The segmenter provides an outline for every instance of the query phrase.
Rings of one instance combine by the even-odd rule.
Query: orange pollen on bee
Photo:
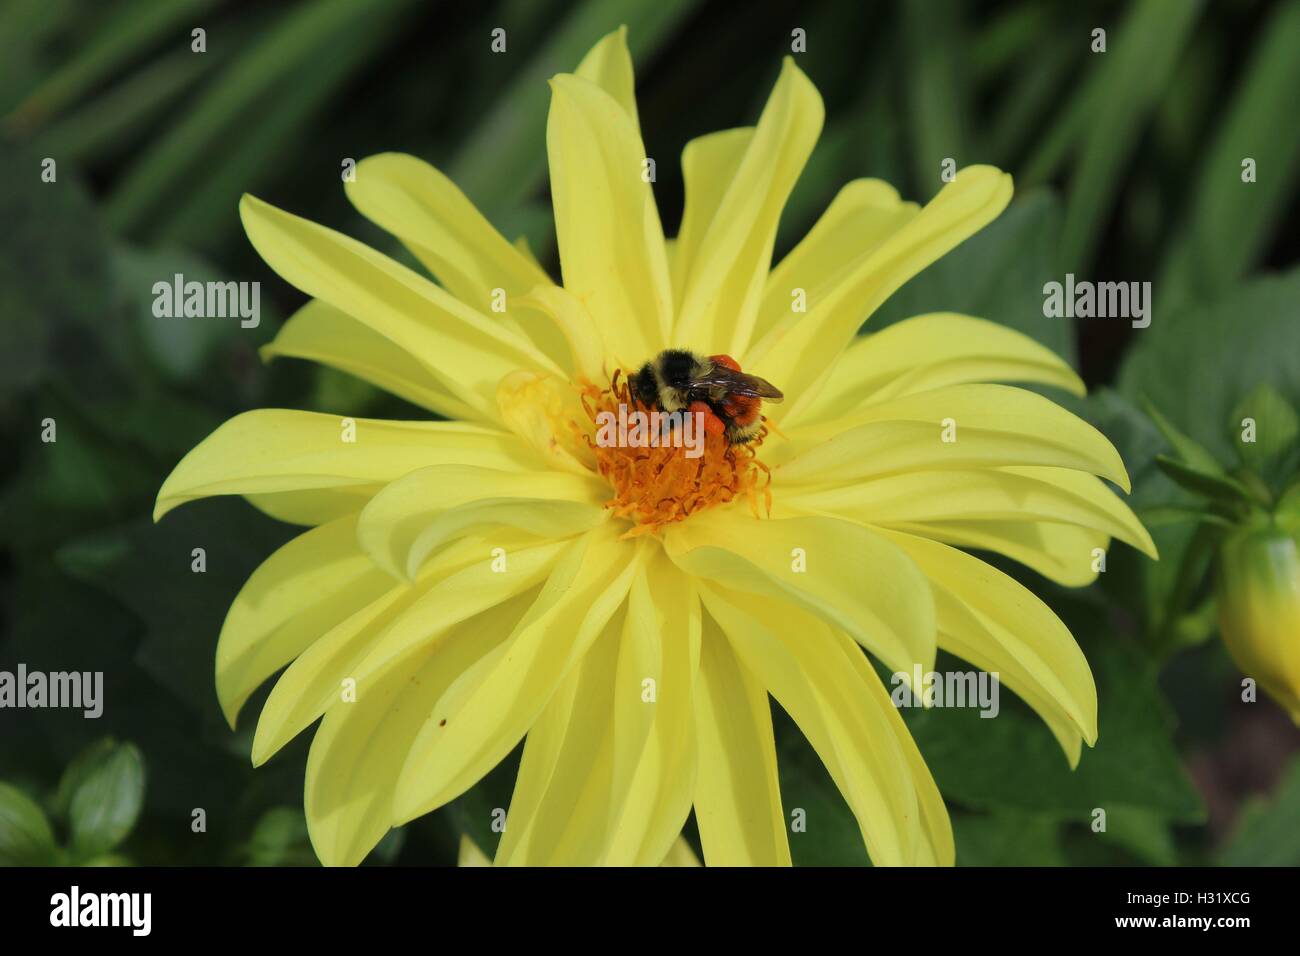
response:
[[[633,521],[633,528],[621,537],[628,538],[657,533],[662,526],[687,519],[692,514],[745,497],[756,519],[771,511],[771,471],[756,458],[756,450],[766,435],[766,427],[748,444],[732,445],[720,429],[710,428],[706,417],[701,455],[689,457],[686,448],[675,442],[656,445],[605,445],[596,443],[584,428],[583,437],[595,454],[598,473],[610,483],[614,496],[604,505],[619,516]],[[617,415],[620,404],[628,411],[653,412],[634,398],[622,373],[616,370],[607,388],[587,384],[582,391],[582,406],[594,426],[603,411]]]

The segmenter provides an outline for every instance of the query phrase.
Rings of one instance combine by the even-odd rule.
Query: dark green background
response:
[[[242,234],[235,206],[245,190],[398,255],[395,243],[350,209],[340,183],[340,161],[392,149],[414,152],[448,172],[508,236],[524,235],[555,274],[544,143],[548,75],[573,68],[595,39],[627,23],[647,149],[658,160],[656,193],[669,235],[681,215],[680,149],[692,136],[755,121],[797,26],[808,34],[799,63],[823,92],[828,114],[821,142],[783,217],[777,254],[790,247],[847,179],[878,175],[920,201],[937,191],[941,159],[993,163],[1015,174],[1018,197],[998,221],[900,290],[868,328],[928,310],[958,310],[1006,323],[1046,343],[1080,367],[1093,393],[1068,405],[1100,425],[1125,454],[1140,510],[1185,500],[1152,464],[1163,443],[1137,406],[1145,394],[1185,431],[1226,454],[1232,405],[1261,380],[1300,400],[1300,277],[1296,223],[1300,148],[1300,4],[1182,0],[1072,4],[1053,2],[708,3],[695,0],[528,1],[450,4],[405,0],[283,2],[6,0],[0,20],[0,571],[3,604],[0,668],[104,670],[107,709],[97,722],[59,711],[0,713],[0,861],[310,864],[300,803],[307,734],[257,772],[247,759],[258,699],[232,734],[220,718],[211,679],[215,642],[226,607],[252,568],[293,532],[235,499],[192,503],[153,527],[148,517],[158,485],[182,454],[232,413],[267,404],[369,416],[417,417],[420,411],[335,373],[299,362],[262,366],[255,352],[302,299],[258,260]],[[1073,628],[1094,667],[1100,695],[1100,741],[1072,774],[1042,723],[1012,699],[995,722],[958,710],[906,715],[952,810],[960,864],[1300,863],[1300,733],[1273,703],[1241,704],[1237,674],[1217,640],[1157,652],[1171,623],[1170,593],[1188,532],[1161,529],[1159,566],[1118,546],[1099,585],[1073,593],[1016,570]],[[785,806],[806,809],[808,832],[790,837],[796,863],[865,863],[856,825],[812,752],[781,713],[776,714]],[[508,805],[513,758],[464,798],[388,837],[371,863],[450,863],[462,830],[491,850],[490,808]],[[263,282],[262,327],[246,331],[230,320],[154,320],[151,283],[173,274]],[[1041,285],[1065,276],[1154,282],[1154,324],[1140,331],[1121,320],[1044,319]],[[57,444],[39,442],[41,419],[57,419]],[[207,549],[207,573],[190,573],[190,549]],[[39,181],[42,158],[57,159],[57,184]],[[207,29],[207,53],[190,52],[192,27]],[[490,52],[490,30],[507,29],[507,53]],[[1240,182],[1241,158],[1257,160],[1258,182]],[[1107,833],[1089,829],[1092,807],[1107,809]],[[1094,27],[1107,30],[1107,53],[1090,52]],[[204,808],[208,832],[192,833],[191,814]]]

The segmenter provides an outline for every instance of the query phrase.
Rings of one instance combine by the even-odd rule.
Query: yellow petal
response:
[[[495,392],[500,379],[515,369],[530,368],[559,372],[558,367],[531,344],[496,326],[487,318],[423,277],[353,239],[246,195],[239,206],[246,232],[263,259],[291,285],[360,320],[423,363],[448,390],[484,418],[496,419]]]
[[[437,555],[415,586],[397,586],[364,609],[343,620],[304,651],[279,678],[262,711],[254,737],[252,753],[254,765],[260,765],[336,703],[343,703],[344,680],[354,681],[359,693],[371,676],[388,663],[441,640],[453,626],[533,588],[543,580],[563,548],[562,543],[515,547],[515,542],[501,534],[494,537],[509,551],[509,573],[493,572],[492,544],[484,539],[463,539]]]
[[[915,203],[903,202],[892,185],[876,179],[858,179],[845,185],[810,231],[770,273],[766,282],[753,337],[756,343],[779,326],[797,321],[795,290],[802,291],[805,307],[823,301],[846,276],[855,262],[875,249],[917,215],[919,208]]]
[[[394,806],[396,821],[404,822],[438,807],[466,790],[511,750],[537,718],[554,690],[582,657],[623,602],[635,567],[627,558],[635,551],[617,539],[617,530],[609,522],[576,540],[550,575],[538,599],[512,635],[474,671],[466,673],[435,706],[416,741],[399,780]]]
[[[934,613],[929,588],[924,577],[900,549],[871,531],[852,522],[814,515],[762,521],[732,509],[703,512],[667,530],[664,547],[672,560],[686,572],[747,593],[780,595],[836,626],[842,627],[894,670],[910,673],[915,663],[929,671],[936,653]]]
[[[618,671],[618,687],[613,724],[615,746],[611,790],[611,839],[605,862],[615,865],[652,865],[666,855],[689,814],[695,789],[694,685],[699,664],[702,615],[694,584],[681,573],[656,545],[646,559],[644,570],[632,583]],[[647,678],[652,679],[653,699],[647,700]]]
[[[923,758],[903,720],[891,700],[889,708],[884,711],[895,738],[908,763],[921,814],[921,827],[924,838],[920,843],[916,862],[920,865],[952,866],[955,861],[955,850],[949,817],[943,799]],[[885,689],[871,664],[861,650],[848,635],[836,630],[835,635],[845,667],[854,672],[864,685],[879,687],[880,694],[885,694]]]
[[[486,867],[492,865],[490,860],[468,835],[462,835],[458,853],[457,867]]]
[[[607,355],[622,367],[634,367],[668,344],[672,302],[662,230],[651,189],[642,172],[646,154],[637,128],[622,106],[596,84],[579,76],[561,74],[551,79],[552,97],[547,129],[552,197],[565,288],[582,302],[598,324]]]
[[[582,703],[592,703],[579,698],[584,676],[589,669],[590,654],[561,680],[539,716],[528,731],[513,789],[504,832],[498,845],[494,866],[535,865],[542,863],[533,852],[531,841],[541,808],[562,757],[573,713]],[[575,784],[577,780],[560,778],[557,782],[562,786]],[[583,732],[581,736],[584,745],[593,739],[591,733]],[[607,715],[600,715],[595,726],[602,727]],[[604,688],[596,687],[597,694],[602,694]],[[584,754],[596,748],[584,747]],[[591,770],[583,767],[584,777]],[[615,624],[607,624],[606,632]]]
[[[362,509],[379,485],[358,485],[354,486],[266,493],[252,493],[244,495],[247,501],[265,514],[286,523],[313,526],[329,523],[343,517],[353,516]]]
[[[917,794],[921,786],[933,788],[932,780],[916,781],[892,721],[896,709],[877,677],[867,680],[846,664],[833,630],[816,618],[780,600],[740,594],[709,586],[702,592],[707,610],[725,631],[736,656],[793,719],[815,749],[858,820],[869,855],[875,865],[910,865],[935,861],[952,837],[925,831]]]
[[[591,421],[582,403],[582,394],[574,383],[548,374],[519,371],[504,377],[498,391],[498,402],[502,419],[506,426],[533,448],[538,458],[551,469],[569,472],[586,477],[595,470],[595,455],[578,423],[586,423],[589,431]]]
[[[729,186],[691,258],[674,333],[676,342],[708,352],[743,353],[750,339],[771,260],[779,215],[819,136],[825,111],[817,90],[789,56]]]
[[[617,614],[552,696],[528,735],[496,861],[498,865],[542,865],[593,866],[602,862],[607,835],[611,793],[609,783],[614,752],[611,721],[614,705],[621,619]]]
[[[391,591],[394,582],[373,565],[357,545],[355,516],[348,516],[306,532],[281,547],[257,568],[231,604],[223,625],[216,652],[216,687],[222,710],[233,729],[240,708],[256,688],[337,624]]]
[[[1022,467],[1018,468],[968,470],[960,469],[918,472],[880,477],[850,485],[833,486],[811,490],[792,489],[787,501],[799,509],[833,514],[866,524],[891,526],[901,522],[964,521],[1044,522],[1079,525],[1121,539],[1154,558],[1155,548],[1148,533],[1128,507],[1098,478],[1070,469]]]
[[[811,422],[843,414],[867,403],[950,385],[981,382],[1030,382],[1056,386],[1081,396],[1086,390],[1075,372],[1051,351],[1021,333],[992,322],[951,313],[935,313],[907,319],[876,333],[855,339],[826,378],[824,385],[802,414],[784,419],[782,427],[788,429],[797,422]]]
[[[515,300],[517,305],[536,311],[550,320],[565,340],[572,358],[576,375],[593,383],[601,381],[604,361],[603,345],[599,331],[591,315],[580,301],[560,287],[551,285],[539,285]]]
[[[679,836],[674,843],[669,853],[664,859],[660,866],[669,867],[700,867],[701,864],[690,845],[683,837]]]
[[[483,314],[492,311],[492,289],[501,288],[510,296],[523,294],[537,285],[550,283],[549,277],[506,240],[446,175],[417,157],[400,153],[385,153],[363,159],[356,167],[356,180],[344,184],[349,200],[369,219],[399,238],[454,296]]]
[[[1009,202],[1012,192],[1011,178],[990,166],[965,167],[930,203],[879,246],[859,256],[822,300],[810,303],[807,313],[793,315],[791,322],[775,328],[756,345],[745,364],[786,391],[794,400],[774,407],[769,414],[778,421],[812,399],[827,370],[849,344],[866,317],[905,282],[996,217]]]
[[[853,413],[817,425],[790,430],[790,441],[777,447],[780,454],[793,458],[774,469],[774,482],[846,483],[867,477],[925,469],[1041,465],[1074,469],[1101,475],[1129,491],[1129,480],[1118,452],[1099,430],[1047,399],[1026,390],[1008,386],[967,384],[939,388],[863,407]]]
[[[1104,553],[1111,541],[1106,534],[1082,527],[1044,522],[972,521],[892,522],[893,529],[968,549],[986,550],[1004,555],[1066,587],[1083,587],[1095,581],[1098,575],[1096,549]]]
[[[791,862],[780,793],[769,701],[763,686],[738,661],[716,623],[706,617],[695,700],[695,727],[699,758],[694,799],[695,813],[707,866],[789,866]]]
[[[662,594],[675,592],[650,589],[684,583],[656,546],[646,559],[659,565],[658,571],[638,570],[625,614],[616,615],[573,673],[564,679],[528,736],[497,860],[500,865],[655,865],[664,860],[689,813],[694,779],[693,747],[690,685],[698,659],[688,656],[692,642],[698,655],[700,611],[693,594],[663,615],[648,611],[647,601],[663,606]],[[683,635],[665,648],[669,660],[661,661],[660,635]],[[652,699],[647,699],[647,680],[654,680]],[[683,627],[660,631],[657,624]]]
[[[627,29],[624,25],[606,35],[592,47],[575,70],[575,74],[597,85],[614,99],[639,131],[639,121],[634,89],[635,84],[633,66],[626,41]]]
[[[591,528],[606,515],[600,504],[608,489],[596,478],[549,471],[515,472],[465,465],[438,465],[416,470],[380,489],[361,513],[357,528],[357,541],[374,563],[399,580],[413,579],[427,558],[450,539],[500,524],[548,539],[567,537]]]
[[[504,865],[653,865],[664,859],[689,813],[694,781],[691,685],[698,662],[700,610],[689,583],[648,540],[640,543],[642,562],[633,579],[626,613],[614,618],[575,671],[566,677],[529,733],[497,861]]]
[[[467,423],[396,421],[357,419],[294,410],[264,409],[243,413],[227,421],[186,455],[167,478],[159,492],[154,513],[155,521],[180,504],[212,495],[234,494],[255,496],[306,491],[316,495],[333,490],[351,494],[348,510],[357,510],[380,486],[419,468],[440,463],[462,463],[502,469],[521,470],[541,464],[518,438],[506,432]]]
[[[385,153],[363,159],[356,167],[356,179],[344,184],[349,199],[363,215],[397,237],[454,297],[493,320],[500,314],[512,317],[542,351],[556,359],[550,332],[516,313],[516,299],[538,285],[552,285],[546,273],[500,234],[451,180],[430,164],[406,153]],[[498,312],[498,290],[504,294],[504,313]]]
[[[943,620],[945,646],[977,665],[1009,675],[1009,685],[1031,705],[1059,724],[1066,719],[1090,745],[1095,741],[1097,709],[1095,685],[1085,657],[1067,628],[1043,602],[1016,581],[977,558],[940,543],[897,532],[880,531],[908,553],[922,569],[935,587],[966,607],[969,613],[958,620],[953,614]],[[980,629],[968,626],[978,621]]]
[[[330,708],[313,738],[306,769],[305,808],[310,838],[320,860],[326,865],[354,866],[361,863],[392,826],[392,792],[406,755],[431,706],[456,677],[493,648],[493,635],[505,635],[527,609],[528,601],[516,597],[454,628],[437,642],[374,672],[358,685],[355,701],[341,701]]]
[[[452,395],[420,362],[366,325],[321,301],[313,300],[296,312],[280,329],[274,341],[262,348],[260,353],[264,359],[287,357],[309,360],[344,371],[402,398],[445,417],[461,419],[476,417],[473,409]]]
[[[743,159],[755,132],[754,127],[743,127],[708,134],[689,141],[683,150],[681,160],[684,190],[683,214],[677,238],[671,245],[671,273],[676,309],[680,309],[687,278],[720,205]]]
[[[1041,669],[1041,663],[1034,657],[1023,659],[1018,653],[1022,643],[1000,626],[979,614],[941,585],[934,584],[941,647],[978,668],[996,674],[1001,685],[1016,694],[1042,718],[1058,741],[1071,767],[1077,766],[1082,750],[1083,736],[1078,725],[1055,698],[1053,690],[1045,688],[1035,671]]]

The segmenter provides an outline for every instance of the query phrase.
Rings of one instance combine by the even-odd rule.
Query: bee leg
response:
[[[706,402],[700,401],[691,402],[688,410],[693,414],[697,413],[703,415],[703,423],[706,434],[715,435],[721,435],[726,431],[726,424],[717,416]]]
[[[732,395],[722,406],[723,413],[735,424],[746,427],[756,422],[759,417],[762,403],[760,399],[742,396]]]

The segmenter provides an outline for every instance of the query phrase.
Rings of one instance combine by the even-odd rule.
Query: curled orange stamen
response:
[[[610,482],[614,495],[606,504],[616,515],[630,519],[634,527],[622,536],[626,538],[658,533],[662,526],[683,520],[697,512],[746,497],[755,518],[771,512],[771,472],[755,455],[767,433],[766,426],[752,442],[734,446],[721,434],[703,434],[703,453],[697,457],[688,457],[686,448],[671,443],[657,446],[606,446],[593,441],[589,428],[582,429],[583,438],[596,455],[598,473]],[[601,412],[617,414],[620,404],[631,411],[652,411],[634,398],[622,372],[615,370],[608,388],[587,384],[582,389],[582,407],[594,426]]]

